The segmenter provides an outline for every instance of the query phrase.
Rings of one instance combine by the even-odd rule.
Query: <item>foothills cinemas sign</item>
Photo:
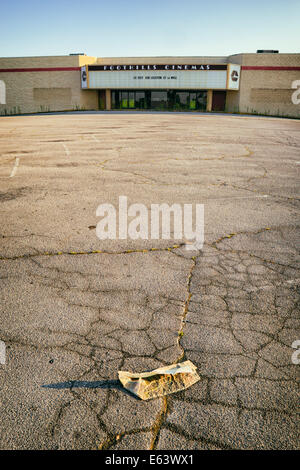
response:
[[[216,65],[208,64],[202,64],[192,65],[188,64],[184,65],[180,64],[176,64],[172,65],[168,64],[162,65],[149,64],[145,65],[89,65],[89,70],[94,71],[157,71],[166,70],[175,71],[182,71],[189,70],[193,71],[218,70],[227,70],[227,64],[214,64]]]
[[[202,89],[239,90],[240,65],[234,64],[209,64],[205,63],[199,64],[135,64],[117,64],[102,64],[86,65],[81,68],[81,87],[95,89],[167,89]]]

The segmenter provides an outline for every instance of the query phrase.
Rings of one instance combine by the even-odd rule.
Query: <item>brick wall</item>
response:
[[[4,81],[6,88],[6,104],[0,104],[0,114],[34,113],[35,112],[71,110],[81,108],[90,109],[98,109],[98,95],[97,91],[82,91],[80,80],[80,64],[85,63],[93,63],[95,58],[84,56],[58,56],[56,57],[0,58],[0,80]],[[22,71],[9,71],[1,72],[1,69],[22,69]],[[41,69],[45,69],[42,71],[25,71],[32,68]],[[59,68],[62,70],[44,70]]]
[[[238,107],[239,112],[265,114],[295,117],[300,117],[300,105],[292,104],[292,95],[295,90],[291,87],[293,81],[300,80],[300,70],[277,70],[251,69],[251,67],[300,67],[300,54],[242,54],[229,56],[229,61],[239,63],[242,67],[240,81],[240,91],[235,95],[231,92],[228,93],[227,100],[227,107],[228,111],[236,111]],[[243,67],[250,67],[249,69]]]

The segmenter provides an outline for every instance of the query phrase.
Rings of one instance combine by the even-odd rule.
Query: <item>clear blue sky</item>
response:
[[[0,56],[4,57],[9,56],[62,55],[77,52],[83,52],[89,55],[98,57],[168,55],[226,55],[242,52],[254,52],[258,49],[277,49],[281,52],[300,52],[300,0],[210,0],[84,0],[8,0],[0,2]]]

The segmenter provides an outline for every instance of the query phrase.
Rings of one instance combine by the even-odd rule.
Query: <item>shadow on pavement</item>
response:
[[[139,400],[139,398],[132,394],[124,388],[118,380],[111,380],[89,381],[80,381],[74,380],[76,381],[71,381],[55,383],[42,385],[41,388],[60,389],[64,389],[85,388],[89,388],[96,389],[94,388],[110,389],[114,389],[119,390],[128,395]]]

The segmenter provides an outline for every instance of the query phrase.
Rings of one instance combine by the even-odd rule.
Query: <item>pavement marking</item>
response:
[[[16,157],[15,163],[10,175],[10,177],[14,177],[16,173],[17,169],[19,165],[20,158],[18,157]]]
[[[71,155],[70,154],[70,152],[67,146],[63,143],[62,145],[63,145],[65,151],[67,156]]]

